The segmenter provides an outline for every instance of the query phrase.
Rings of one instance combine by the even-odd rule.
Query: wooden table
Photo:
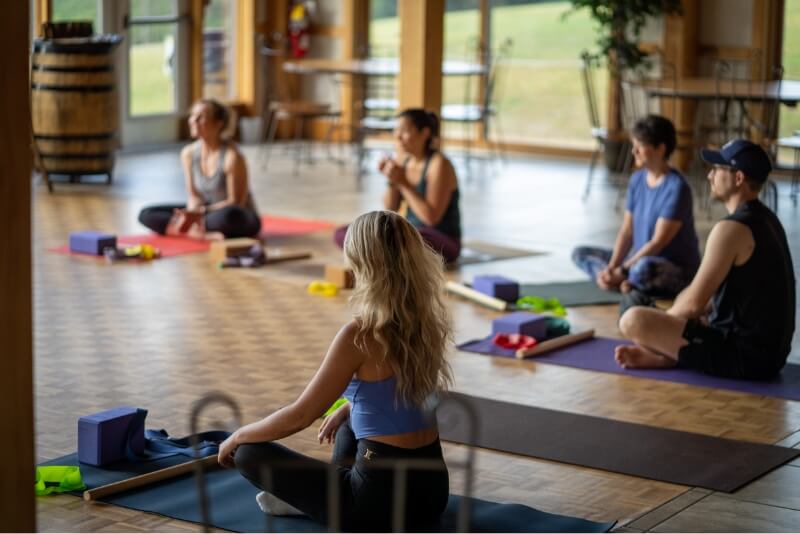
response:
[[[337,60],[312,58],[300,60],[292,60],[284,62],[283,68],[286,72],[302,74],[317,74],[321,73],[334,74],[346,74],[366,76],[396,76],[400,74],[400,64],[398,58],[374,58],[358,60]],[[444,60],[442,66],[442,75],[447,76],[473,76],[487,74],[488,70],[486,65],[456,60]]]
[[[765,82],[761,81],[731,80],[727,79],[718,81],[714,78],[696,77],[680,79],[676,83],[669,80],[650,80],[639,83],[649,97],[674,97],[695,100],[711,100],[721,97],[741,101],[750,101],[777,100],[784,104],[793,106],[800,102],[800,81],[787,80],[782,82],[772,81]]]

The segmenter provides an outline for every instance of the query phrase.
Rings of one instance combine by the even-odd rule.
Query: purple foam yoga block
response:
[[[75,252],[96,255],[103,255],[104,248],[109,247],[116,248],[117,240],[115,235],[100,232],[90,231],[85,231],[81,232],[74,232],[69,235],[69,247],[71,252]]]
[[[516,312],[499,317],[492,322],[492,335],[499,333],[524,334],[539,340],[545,339],[547,330],[546,317],[528,312]]]
[[[516,301],[519,297],[519,284],[512,280],[502,276],[496,275],[480,275],[474,277],[473,284],[473,289],[485,294],[505,301],[512,302]]]
[[[137,408],[129,407],[119,407],[106,411],[81,417],[78,422],[78,458],[80,462],[97,466],[106,465],[124,459],[126,455],[126,448],[129,438],[132,452],[139,454],[144,453],[144,424],[129,437],[130,424],[137,413]]]

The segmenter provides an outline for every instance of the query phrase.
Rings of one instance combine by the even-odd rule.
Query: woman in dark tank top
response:
[[[144,208],[139,215],[139,222],[159,234],[181,235],[186,233],[192,237],[203,238],[212,233],[228,238],[257,236],[260,231],[260,220],[249,188],[246,162],[234,144],[227,141],[225,133],[231,117],[226,107],[214,99],[203,99],[195,103],[188,122],[191,136],[197,140],[182,150],[181,159],[189,202],[182,205],[158,205]]]
[[[385,157],[379,163],[379,171],[386,176],[388,187],[383,200],[386,209],[404,214],[408,221],[419,231],[426,243],[442,255],[446,262],[453,262],[458,258],[461,248],[461,230],[458,183],[454,168],[451,163],[436,147],[439,135],[439,120],[436,114],[419,108],[409,108],[398,114],[395,135],[398,147],[398,154],[395,158]],[[334,241],[342,247],[347,226],[335,230]]]

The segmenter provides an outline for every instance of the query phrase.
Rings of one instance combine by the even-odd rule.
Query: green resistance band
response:
[[[87,489],[82,479],[79,467],[75,466],[43,466],[36,468],[35,494],[38,496],[43,496],[55,493],[60,493]]]
[[[341,398],[334,402],[334,404],[323,414],[323,418],[328,416],[334,412],[343,405],[348,403],[346,402],[348,402],[346,398]]]
[[[516,305],[518,308],[536,312],[550,312],[559,317],[563,317],[567,315],[566,310],[557,298],[553,297],[549,298],[545,298],[536,296],[523,296],[517,300]]]

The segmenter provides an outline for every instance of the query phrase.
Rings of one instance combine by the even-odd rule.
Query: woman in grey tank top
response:
[[[139,222],[160,234],[178,235],[187,234],[193,237],[204,237],[211,233],[221,234],[226,238],[258,236],[260,229],[260,220],[249,187],[246,163],[242,155],[234,144],[227,141],[223,135],[231,118],[226,107],[214,99],[201,99],[193,105],[189,121],[190,135],[197,140],[183,149],[181,155],[188,197],[188,203],[181,205],[161,205],[144,208],[139,215]]]

